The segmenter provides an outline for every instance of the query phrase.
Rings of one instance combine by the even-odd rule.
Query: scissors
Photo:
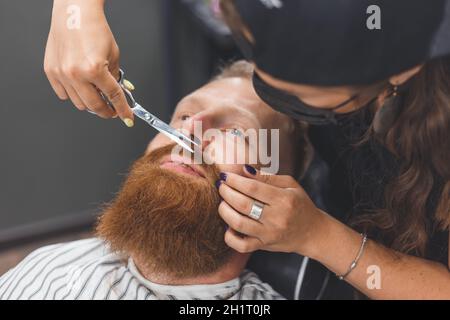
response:
[[[199,146],[199,142],[193,140],[164,122],[141,106],[134,98],[131,92],[124,83],[126,81],[124,77],[124,71],[120,68],[120,76],[118,81],[131,105],[131,109],[136,116],[146,122],[155,129],[165,135],[173,141],[185,149],[194,154],[193,146]],[[101,94],[103,98],[111,108],[113,108],[112,104],[106,97],[102,92]]]

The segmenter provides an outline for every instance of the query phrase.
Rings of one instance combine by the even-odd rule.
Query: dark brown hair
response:
[[[396,158],[398,162],[398,172],[391,178],[384,191],[384,207],[355,219],[352,223],[368,230],[377,230],[381,236],[378,240],[388,246],[399,251],[424,256],[430,234],[437,230],[445,230],[449,228],[450,222],[450,66],[450,57],[445,57],[426,62],[419,73],[410,80],[410,85],[404,97],[401,113],[393,126],[388,132],[383,144]]]
[[[450,224],[450,57],[443,57],[425,63],[421,71],[411,81],[411,85],[406,93],[401,113],[393,126],[389,131],[383,144],[398,160],[398,170],[390,179],[384,189],[382,207],[353,219],[352,225],[378,234],[377,240],[398,251],[424,256],[429,236],[435,230],[447,230]],[[248,38],[248,29],[234,7],[232,0],[221,0],[221,6],[223,18],[233,32],[243,34]]]

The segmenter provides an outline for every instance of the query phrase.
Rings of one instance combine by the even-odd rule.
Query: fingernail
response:
[[[132,128],[134,126],[134,122],[133,120],[129,118],[125,118],[123,121],[127,127]]]
[[[220,175],[219,175],[221,180],[225,182],[227,179],[227,174],[225,173],[220,173]]]
[[[217,180],[215,183],[216,188],[219,189],[223,181],[221,180]]]
[[[255,168],[251,166],[246,164],[245,167],[246,171],[252,175],[256,175],[257,173],[256,169]]]
[[[129,80],[125,79],[123,81],[123,86],[124,84],[125,88],[131,91],[135,90],[135,87],[134,86]]]

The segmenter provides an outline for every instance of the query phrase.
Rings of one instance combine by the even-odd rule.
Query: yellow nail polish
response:
[[[125,118],[123,121],[127,127],[132,128],[134,126],[134,122],[133,120],[129,118]]]
[[[135,90],[135,87],[134,86],[129,80],[125,79],[123,81],[123,86],[124,84],[125,88],[131,91]]]

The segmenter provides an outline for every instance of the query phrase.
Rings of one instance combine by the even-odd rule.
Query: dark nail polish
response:
[[[216,188],[219,189],[223,181],[221,180],[217,180],[215,183]]]
[[[250,173],[252,175],[256,175],[257,173],[256,169],[255,168],[251,166],[246,164],[245,167],[245,168],[249,174]]]
[[[223,173],[220,173],[220,178],[222,181],[226,181],[227,179],[227,174]]]

